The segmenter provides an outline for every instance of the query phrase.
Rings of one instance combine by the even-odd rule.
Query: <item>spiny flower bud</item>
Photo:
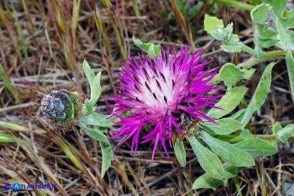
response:
[[[76,120],[78,120],[83,101],[82,95],[77,92],[71,92],[65,89],[61,89],[59,90],[54,90],[44,96],[41,101],[39,110],[39,114],[41,118],[45,119],[46,126],[47,125],[52,126],[56,128],[64,128],[69,127],[74,124]]]

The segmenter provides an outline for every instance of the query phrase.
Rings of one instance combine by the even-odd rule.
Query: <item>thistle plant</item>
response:
[[[118,86],[119,95],[113,98],[115,102],[113,114],[121,120],[115,124],[122,126],[111,138],[121,138],[121,144],[132,138],[131,152],[135,153],[138,148],[139,143],[145,143],[154,140],[154,145],[152,155],[153,160],[159,142],[168,157],[166,142],[172,147],[179,162],[183,168],[186,164],[186,145],[191,146],[201,166],[205,172],[202,176],[197,177],[192,189],[207,188],[215,189],[221,185],[226,185],[228,179],[235,177],[242,168],[253,166],[257,157],[274,155],[278,150],[277,146],[279,142],[285,143],[294,136],[294,125],[290,124],[283,128],[278,122],[272,127],[272,134],[266,135],[255,134],[250,127],[250,119],[254,113],[262,107],[270,90],[272,69],[279,60],[286,59],[291,87],[293,89],[294,62],[293,57],[293,32],[287,30],[293,27],[293,12],[284,11],[285,1],[275,2],[267,1],[251,11],[251,16],[256,28],[254,37],[255,49],[251,48],[240,41],[239,37],[233,33],[233,23],[225,26],[222,20],[206,15],[204,23],[206,31],[216,39],[222,41],[221,47],[224,51],[232,53],[241,52],[246,52],[253,56],[249,60],[238,65],[228,63],[222,66],[218,74],[215,73],[216,69],[204,69],[208,62],[201,62],[201,51],[189,57],[187,48],[182,49],[178,52],[163,51],[159,46],[152,43],[144,43],[138,39],[133,38],[135,44],[149,55],[147,56],[142,55],[140,62],[131,57],[127,64],[123,66],[122,71],[118,74],[121,82]],[[266,66],[255,91],[246,107],[244,96],[248,89],[242,85],[242,80],[249,80],[255,71],[254,64],[273,61]],[[265,22],[270,14],[276,23],[276,29],[267,27]],[[267,52],[263,50],[272,46],[278,47],[282,50]],[[142,130],[145,125],[151,125],[151,131],[146,133]],[[227,91],[223,96],[219,92],[220,88]],[[180,125],[183,118],[185,127]]]
[[[102,166],[101,173],[103,177],[106,171],[110,167],[111,161],[113,154],[110,143],[105,133],[108,127],[112,125],[111,121],[108,116],[100,114],[95,111],[95,105],[99,98],[101,93],[101,88],[100,83],[101,71],[96,76],[85,59],[83,63],[83,69],[85,73],[89,83],[91,92],[90,99],[85,99],[83,94],[76,91],[70,91],[65,89],[53,90],[49,93],[45,94],[41,100],[39,109],[38,114],[40,120],[52,131],[56,133],[67,130],[73,129],[74,126],[78,126],[82,128],[88,135],[99,142],[101,147],[102,153]]]

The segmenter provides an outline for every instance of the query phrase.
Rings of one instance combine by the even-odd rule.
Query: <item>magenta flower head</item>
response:
[[[123,127],[115,133],[111,138],[123,138],[120,144],[122,144],[132,137],[131,150],[133,154],[137,151],[139,143],[145,143],[155,139],[152,157],[153,160],[159,142],[161,144],[167,156],[169,156],[165,145],[167,140],[172,148],[172,140],[173,130],[184,136],[184,133],[178,124],[182,113],[199,121],[207,120],[213,122],[215,121],[201,112],[205,108],[216,108],[212,105],[221,95],[212,96],[211,94],[220,89],[213,87],[216,85],[209,83],[216,74],[214,69],[203,71],[204,67],[210,62],[206,61],[201,63],[201,50],[189,57],[188,48],[186,47],[177,52],[173,48],[174,52],[171,56],[169,50],[166,52],[162,51],[160,56],[154,60],[142,54],[140,63],[133,58],[128,58],[128,64],[123,64],[122,71],[118,73],[120,82],[117,88],[118,95],[111,99],[117,103],[111,107],[114,107],[113,114],[121,120],[115,124]],[[140,134],[144,125],[152,125],[152,131],[144,135]],[[122,116],[121,112],[128,112],[132,115],[130,117]]]

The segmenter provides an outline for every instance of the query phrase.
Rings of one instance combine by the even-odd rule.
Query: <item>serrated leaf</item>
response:
[[[188,137],[188,139],[193,150],[197,158],[199,163],[204,170],[210,175],[217,179],[223,179],[224,171],[224,169],[221,162],[217,156],[207,148],[202,145],[195,137],[193,134],[192,136]]]
[[[100,114],[99,114],[95,112],[91,112],[93,113],[89,113],[85,115],[80,116],[80,122],[86,125],[90,125],[104,127],[108,127],[112,125],[111,121],[109,120],[108,116],[107,116]]]
[[[294,59],[291,51],[288,51],[285,60],[286,58],[286,62],[287,68],[290,84],[291,93],[293,102],[294,102]]]
[[[271,77],[272,79],[271,72],[271,71],[275,63],[271,63],[266,67],[257,87],[246,110],[242,119],[241,120],[241,125],[243,129],[249,121],[254,112],[260,108],[263,104],[264,103],[267,96],[270,91]]]
[[[211,31],[216,30],[220,27],[224,27],[223,21],[215,17],[210,16],[206,14],[204,20],[204,27],[205,31],[207,31],[210,35]]]
[[[218,119],[228,114],[234,110],[238,105],[244,96],[247,90],[247,88],[243,86],[239,86],[241,87],[236,87],[231,89],[227,91],[226,95],[219,100],[215,105],[216,106],[222,108],[222,110],[216,109],[211,109],[207,114],[207,116],[217,119]]]
[[[286,143],[287,142],[289,138],[293,138],[294,136],[294,124],[290,124],[280,130],[276,133],[277,138],[283,143]]]
[[[84,124],[80,123],[79,125],[89,136],[98,141],[101,147],[102,155],[102,159],[101,176],[103,177],[105,173],[109,168],[111,166],[111,162],[113,155],[113,153],[110,142],[108,141],[107,136],[103,135],[97,128],[93,129],[88,127]]]
[[[271,17],[272,17],[275,24],[276,29],[278,33],[277,36],[278,41],[277,46],[283,49],[284,50],[294,50],[294,33],[289,29],[294,28],[294,14],[288,13],[290,12],[285,12],[285,8],[287,3],[287,0],[282,0],[278,1],[272,0],[267,0],[266,2],[270,4],[273,8],[269,11],[271,12]]]
[[[186,165],[186,151],[184,145],[183,140],[184,139],[181,138],[177,139],[174,145],[174,148],[175,154],[177,158],[177,159],[182,167],[185,167]]]
[[[278,150],[276,145],[264,140],[257,138],[249,138],[235,144],[233,145],[236,147],[246,152],[252,156],[252,157],[265,156],[270,156],[276,153]]]
[[[244,167],[253,166],[255,163],[253,159],[249,154],[244,151],[243,151],[229,143],[219,140],[211,136],[207,133],[203,131],[201,133],[201,139],[209,146],[212,151],[218,155],[223,159],[234,166],[239,167]]]
[[[240,122],[231,118],[223,118],[219,120],[216,120],[216,124],[209,122],[201,123],[201,126],[203,126],[207,128],[215,134],[220,135],[227,135],[232,133],[240,129],[241,127]]]
[[[233,64],[232,63],[228,63],[223,66],[222,67],[219,74],[220,74],[220,78],[223,80],[226,85],[226,86],[231,87],[237,83],[237,82],[243,78],[243,72]]]

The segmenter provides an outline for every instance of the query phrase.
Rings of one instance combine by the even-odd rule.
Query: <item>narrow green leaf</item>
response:
[[[213,152],[220,156],[222,158],[226,161],[234,166],[238,167],[242,167],[253,166],[255,163],[252,157],[246,152],[228,143],[217,139],[211,136],[207,133],[202,131],[201,134],[201,139],[206,142]]]
[[[101,147],[102,153],[102,162],[101,173],[102,177],[103,177],[108,168],[111,166],[111,162],[113,155],[113,153],[110,142],[108,141],[107,136],[103,135],[98,129],[94,129],[90,128],[83,124],[79,124],[79,125],[89,136],[98,141]]]
[[[293,138],[294,136],[294,124],[290,124],[288,125],[277,132],[276,135],[278,138],[282,143],[286,143],[287,142],[289,138]]]
[[[15,87],[12,83],[7,73],[4,69],[4,68],[0,63],[0,77],[2,80],[5,86],[12,94],[17,103],[20,103],[22,101],[19,93]]]
[[[83,69],[88,81],[91,87],[92,81],[94,81],[95,75],[95,74],[91,68],[90,67],[87,61],[85,59],[83,62]]]
[[[257,138],[248,138],[238,143],[234,144],[234,146],[246,152],[252,156],[252,157],[265,156],[270,156],[276,153],[278,150],[276,145],[264,140]]]
[[[294,59],[291,51],[288,51],[286,57],[286,62],[288,73],[290,84],[291,93],[293,102],[294,102]]]
[[[108,116],[96,113],[97,112],[91,112],[93,113],[89,113],[85,115],[80,116],[80,121],[82,124],[89,125],[104,127],[108,127],[112,125],[111,121],[108,118]]]
[[[89,103],[93,105],[95,105],[97,101],[101,94],[101,87],[100,83],[101,73],[100,71],[95,77],[95,74],[91,68],[86,60],[84,60],[83,65],[83,69],[86,76],[88,80],[90,86],[90,90],[91,90]]]
[[[219,100],[218,103],[215,104],[215,106],[222,108],[222,110],[218,109],[211,109],[207,114],[207,116],[218,119],[228,114],[234,110],[237,107],[244,96],[247,90],[247,88],[243,86],[239,86],[241,87],[236,87],[231,89],[227,91],[226,95]]]
[[[232,133],[240,129],[241,127],[240,122],[231,118],[223,118],[219,120],[216,120],[216,124],[209,122],[207,122],[201,123],[201,126],[203,126],[207,128],[215,134],[220,135],[227,135]]]
[[[215,17],[210,16],[206,14],[204,20],[204,27],[205,31],[207,31],[210,35],[211,31],[215,30],[217,31],[219,27],[224,27],[223,21]]]
[[[104,176],[106,171],[110,168],[111,164],[111,161],[113,156],[113,152],[111,146],[111,144],[107,141],[108,142],[104,141],[99,141],[101,147],[102,153],[102,161],[101,174],[102,178]]]
[[[100,83],[101,73],[100,71],[95,77],[93,81],[92,82],[91,94],[90,99],[89,101],[94,105],[95,105],[99,98],[101,94],[101,87]]]
[[[188,137],[188,139],[193,150],[197,158],[199,163],[204,170],[210,175],[217,179],[223,179],[224,171],[224,169],[221,162],[217,156],[207,148],[205,147],[196,139],[194,135]]]
[[[174,145],[174,148],[175,154],[177,158],[177,159],[182,167],[185,167],[186,165],[186,151],[184,145],[183,140],[184,139],[181,138],[177,139]]]
[[[0,133],[0,143],[11,143],[15,142],[15,139],[9,135],[8,134]]]
[[[264,103],[268,93],[270,92],[270,87],[272,75],[271,77],[271,71],[275,63],[271,63],[266,67],[257,87],[251,100],[247,108],[241,121],[241,125],[243,129],[249,121],[254,112],[260,108],[263,104]]]

